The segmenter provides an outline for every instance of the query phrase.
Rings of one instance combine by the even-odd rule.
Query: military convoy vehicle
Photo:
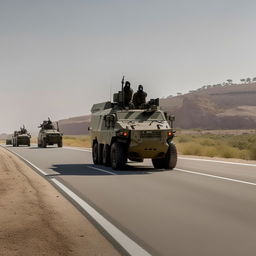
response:
[[[6,140],[6,145],[12,145],[12,138],[9,138],[9,136]]]
[[[94,164],[102,164],[106,166],[110,166],[114,169],[124,169],[128,159],[132,161],[142,162],[146,158],[152,159],[153,167],[163,169],[172,169],[176,166],[177,158],[177,152],[175,144],[172,142],[175,132],[173,128],[174,116],[169,116],[159,108],[159,99],[153,99],[136,109],[132,104],[124,106],[124,95],[123,90],[115,94],[113,102],[105,102],[93,105],[91,111],[91,123],[89,128],[91,137],[92,149],[92,155]]]
[[[57,125],[57,129],[54,125],[52,121],[48,118],[48,121],[43,121],[43,123],[39,126],[40,130],[38,136],[38,147],[42,147],[46,149],[47,145],[52,145],[57,144],[58,147],[62,147],[63,145],[62,136],[64,135],[59,131],[58,122]]]
[[[12,143],[13,147],[19,147],[21,145],[25,145],[30,146],[30,142],[31,136],[26,129],[24,125],[23,127],[21,127],[19,131],[15,131],[12,137]]]

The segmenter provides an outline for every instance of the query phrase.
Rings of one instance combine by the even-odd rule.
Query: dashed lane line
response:
[[[256,186],[256,183],[244,181],[242,180],[234,179],[226,177],[213,175],[204,173],[191,171],[183,169],[177,168],[173,169],[180,172],[181,172],[193,174],[203,176],[219,179],[230,181],[238,183],[240,183],[248,185]]]

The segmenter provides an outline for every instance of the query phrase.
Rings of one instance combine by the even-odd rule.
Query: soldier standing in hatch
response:
[[[133,93],[133,91],[130,87],[130,82],[128,81],[125,82],[124,91],[124,103],[125,107],[128,107],[131,101]]]
[[[133,103],[136,109],[137,108],[141,108],[144,103],[145,105],[146,101],[147,93],[143,91],[143,86],[141,85],[138,86],[138,90],[133,96]]]

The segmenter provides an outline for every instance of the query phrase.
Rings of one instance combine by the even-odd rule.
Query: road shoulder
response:
[[[108,255],[120,255],[115,249],[85,217],[59,192],[47,181],[35,172],[22,161],[2,147],[0,147],[0,191],[1,195],[0,200],[0,232],[1,250],[0,255],[10,256],[11,255]]]

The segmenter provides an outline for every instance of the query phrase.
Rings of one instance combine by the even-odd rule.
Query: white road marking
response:
[[[91,166],[86,166],[89,168],[103,172],[113,175],[118,175],[116,173],[109,171],[99,168],[98,168]]]
[[[130,255],[139,256],[149,256],[150,254],[127,236],[106,219],[99,213],[87,203],[78,196],[68,188],[64,185],[54,178],[51,180],[63,191],[84,209],[100,226],[104,228],[104,230],[108,232],[108,234],[124,248]]]
[[[174,170],[187,173],[198,175],[214,178],[219,179],[230,181],[234,182],[239,183],[250,185],[256,186],[256,183],[250,182],[245,181],[241,180],[234,179],[221,176],[212,175],[210,174],[206,174],[204,173],[191,171],[178,168],[175,168]]]
[[[67,149],[73,150],[85,152],[92,152],[91,148],[86,148],[72,147],[68,147],[66,146],[62,148]]]
[[[189,160],[197,161],[210,162],[220,163],[225,164],[240,165],[249,166],[256,167],[256,164],[250,164],[244,163],[232,162],[217,160],[206,159],[194,158],[178,157],[178,159]]]

